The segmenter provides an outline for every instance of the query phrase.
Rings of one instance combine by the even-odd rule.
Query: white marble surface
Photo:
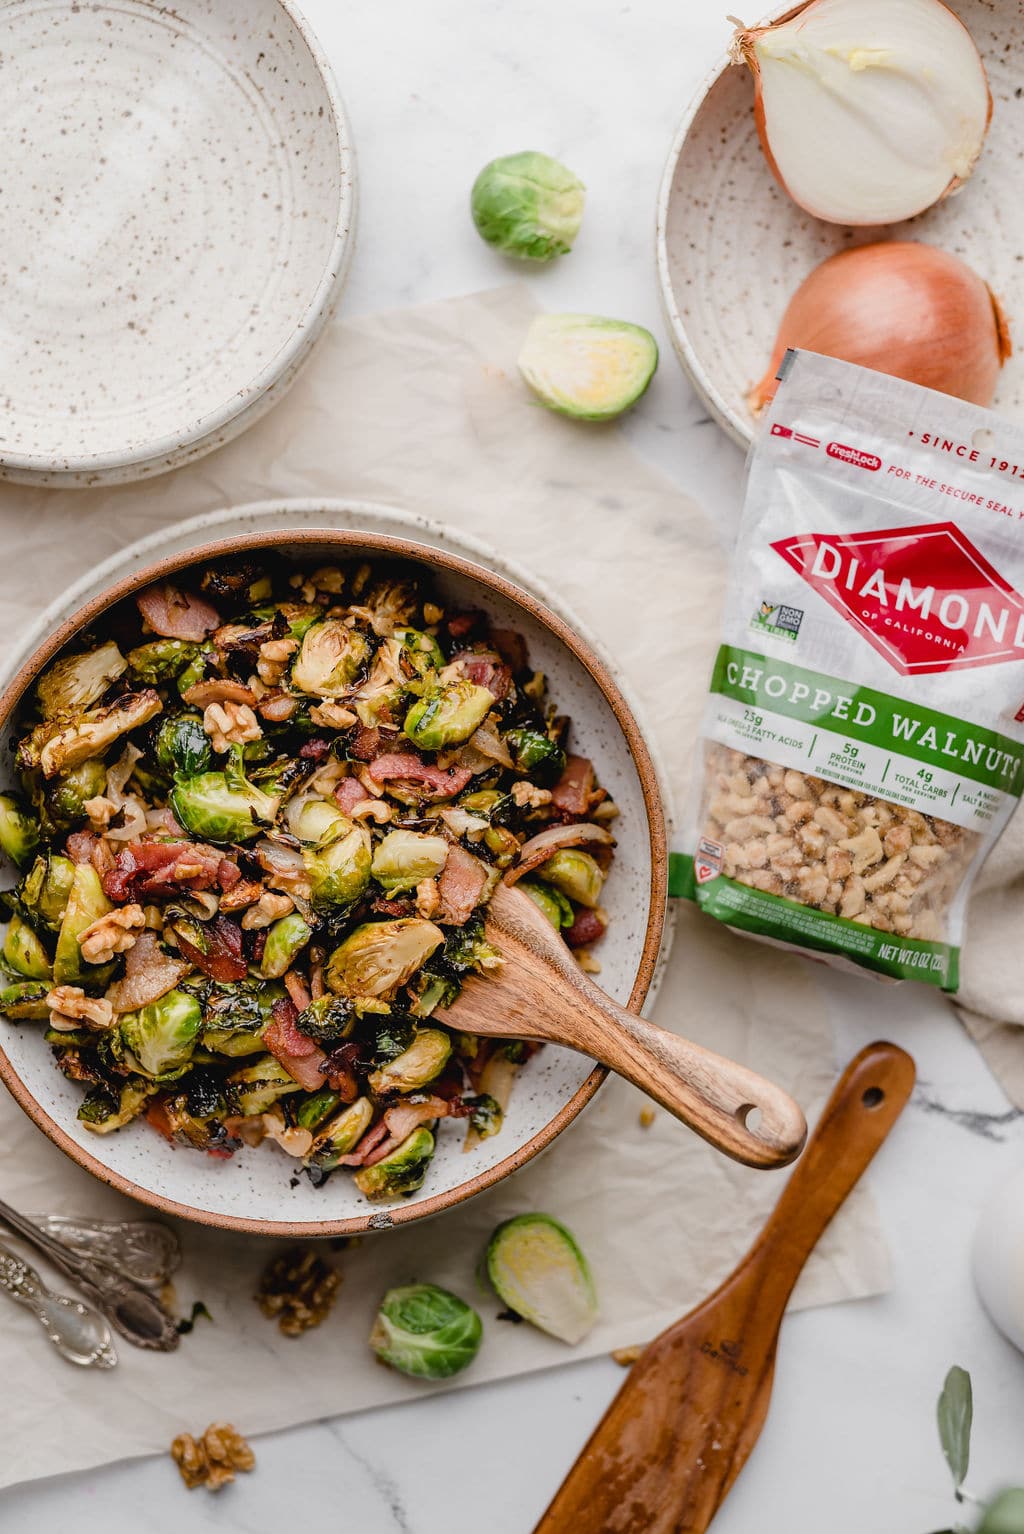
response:
[[[528,277],[546,306],[613,313],[651,325],[663,343],[663,368],[629,428],[637,447],[693,491],[724,526],[739,506],[742,456],[715,430],[679,373],[659,313],[653,256],[653,207],[664,155],[687,96],[723,44],[727,26],[710,0],[428,0],[304,0],[335,67],[353,119],[361,167],[362,221],[346,308],[351,314],[468,291],[509,277],[511,268],[476,240],[465,213],[469,187],[480,164],[496,153],[537,146],[564,158],[588,182],[590,206],[573,258]],[[716,1533],[920,1534],[949,1525],[954,1513],[934,1429],[934,1399],[950,1362],[972,1369],[976,1393],[975,1447],[970,1482],[981,1494],[1022,1475],[1019,1426],[1024,1414],[1024,1362],[986,1321],[971,1287],[968,1252],[978,1207],[992,1182],[1024,1159],[1024,1130],[944,1003],[922,990],[833,977],[826,983],[841,1057],[881,1034],[907,1047],[919,1061],[919,1089],[871,1175],[893,1251],[894,1289],[882,1299],[796,1315],[784,1324],[771,1416],[753,1458],[715,1523]],[[157,1534],[214,1530],[262,1533],[300,1517],[305,1526],[357,1528],[369,1534],[527,1534],[623,1376],[613,1362],[600,1360],[432,1401],[309,1426],[257,1442],[258,1471],[218,1497],[185,1493],[169,1460],[142,1461],[14,1489],[0,1496],[0,1528],[102,1534],[143,1526]],[[339,1359],[339,1400],[344,1398],[344,1361]]]

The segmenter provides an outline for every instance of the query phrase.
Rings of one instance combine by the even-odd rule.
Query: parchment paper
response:
[[[686,1311],[733,1267],[781,1191],[782,1177],[736,1167],[660,1112],[650,1129],[639,1125],[640,1094],[615,1081],[545,1156],[494,1191],[433,1222],[394,1231],[330,1256],[344,1276],[331,1318],[298,1340],[285,1339],[250,1298],[275,1244],[183,1225],[186,1260],[175,1287],[182,1310],[200,1298],[211,1310],[174,1355],[153,1357],[119,1343],[120,1365],[108,1374],[75,1371],[50,1353],[34,1319],[0,1295],[0,1374],[8,1403],[0,1462],[0,1485],[164,1449],[177,1432],[228,1419],[246,1434],[429,1393],[374,1363],[365,1343],[379,1297],[390,1284],[424,1278],[451,1288],[479,1306],[485,1321],[484,1349],[457,1386],[507,1376],[646,1340]],[[615,654],[645,706],[677,796],[686,788],[690,750],[713,652],[724,568],[713,531],[693,502],[641,462],[615,429],[595,429],[552,416],[530,402],[513,365],[533,305],[523,289],[509,289],[334,325],[288,399],[244,438],[199,463],[152,484],[80,493],[0,488],[0,515],[18,579],[5,583],[0,639],[8,642],[83,565],[174,519],[223,505],[278,495],[349,495],[409,506],[473,532],[544,575]],[[803,962],[744,941],[685,908],[654,1017],[777,1078],[815,1115],[835,1076],[823,1002]],[[554,1212],[574,1229],[594,1264],[602,1317],[587,1342],[573,1350],[529,1328],[496,1321],[497,1306],[477,1289],[473,1271],[485,1238],[499,1220],[530,1208]],[[130,1216],[134,1207],[68,1162],[5,1096],[0,1102],[0,1190],[21,1209]],[[796,1298],[804,1306],[871,1294],[888,1283],[887,1259],[870,1196],[861,1188],[852,1196],[808,1264]]]

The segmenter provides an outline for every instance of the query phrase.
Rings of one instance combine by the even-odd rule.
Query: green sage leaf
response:
[[[942,1449],[953,1477],[955,1490],[959,1492],[967,1473],[969,1463],[973,1405],[971,1380],[968,1372],[958,1366],[953,1366],[947,1374],[937,1407],[937,1418]]]

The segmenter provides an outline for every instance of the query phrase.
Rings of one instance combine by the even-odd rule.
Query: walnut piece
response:
[[[263,891],[263,887],[258,881],[242,879],[231,889],[223,893],[220,898],[219,909],[223,912],[232,912],[242,910],[258,901]]]
[[[96,832],[103,832],[118,812],[118,805],[101,794],[84,802],[82,806],[89,820],[90,829]]]
[[[138,934],[146,925],[146,914],[139,904],[130,904],[118,908],[98,918],[86,927],[79,935],[79,947],[86,962],[92,964],[104,964],[109,962],[115,954],[124,953],[134,946]]]
[[[203,727],[210,739],[215,752],[224,754],[232,744],[245,744],[262,738],[262,728],[253,710],[248,704],[229,701],[209,703],[205,708],[203,716]]]
[[[170,1452],[186,1485],[191,1490],[203,1485],[210,1491],[217,1491],[224,1485],[234,1480],[236,1471],[251,1471],[255,1464],[255,1457],[249,1445],[231,1424],[212,1423],[198,1440],[188,1433],[179,1434],[172,1442]]]
[[[524,780],[519,780],[513,786],[511,792],[514,803],[519,807],[540,808],[550,803],[552,798],[551,792],[547,789],[539,788]]]
[[[440,908],[440,896],[436,879],[428,878],[419,882],[415,888],[415,900],[417,916],[430,920]]]
[[[309,709],[310,717],[313,722],[327,728],[342,730],[346,729],[357,723],[357,715],[337,702],[325,699]]]
[[[59,985],[50,990],[45,1001],[50,1010],[50,1026],[60,1031],[74,1031],[83,1024],[104,1031],[112,1026],[114,1014],[112,1003],[105,998],[90,998],[81,988],[70,985]]]
[[[291,638],[280,638],[266,641],[260,647],[257,663],[257,673],[260,680],[271,687],[277,686],[281,680],[290,658],[298,648],[298,641]]]
[[[377,799],[368,798],[356,803],[350,812],[350,818],[357,820],[372,819],[380,825],[389,822],[392,817],[392,810],[391,806]]]
[[[242,928],[246,930],[254,930],[268,927],[275,921],[291,912],[295,908],[290,897],[284,894],[276,894],[265,890],[256,903],[247,910],[241,921]]]
[[[339,1272],[328,1267],[312,1246],[297,1246],[288,1249],[272,1260],[265,1269],[255,1298],[263,1314],[269,1319],[276,1319],[283,1335],[294,1337],[323,1321],[333,1305],[341,1281]]]

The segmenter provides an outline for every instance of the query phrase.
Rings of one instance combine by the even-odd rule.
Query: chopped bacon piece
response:
[[[97,845],[98,839],[94,833],[86,830],[70,833],[67,839],[66,848],[68,857],[76,864],[85,864],[91,862],[94,849]]]
[[[367,727],[360,725],[357,729],[353,742],[349,748],[349,754],[356,759],[363,762],[371,762],[380,751],[382,747],[381,732],[378,728]]]
[[[160,636],[185,641],[199,642],[220,625],[219,615],[211,605],[197,596],[184,592],[167,582],[163,582],[147,587],[136,595],[136,604],[152,630]]]
[[[322,1063],[322,1070],[332,1089],[336,1091],[343,1102],[353,1103],[359,1095],[359,1087],[354,1068],[360,1052],[359,1043],[347,1043],[341,1045],[330,1053]]]
[[[498,702],[507,695],[511,682],[511,672],[507,666],[502,664],[496,655],[468,653],[454,658],[462,660],[468,679],[475,684],[487,688]]]
[[[326,738],[314,737],[306,742],[299,751],[300,758],[320,763],[328,755],[330,748],[330,743]]]
[[[416,1102],[404,1101],[387,1109],[380,1124],[386,1128],[387,1138],[382,1140],[378,1137],[375,1144],[367,1145],[367,1140],[376,1132],[372,1129],[357,1148],[362,1166],[372,1166],[384,1159],[401,1144],[420,1126],[434,1121],[439,1118],[453,1115],[451,1101],[436,1095],[429,1095]]]
[[[205,952],[178,933],[178,945],[182,956],[215,981],[225,983],[244,979],[249,969],[242,950],[242,932],[240,927],[226,917],[219,915],[204,925]]]
[[[491,628],[490,633],[491,641],[504,662],[516,673],[527,669],[529,662],[526,642],[523,636],[516,631]]]
[[[137,900],[140,896],[168,894],[176,890],[202,891],[218,886],[224,890],[238,881],[231,871],[238,875],[237,867],[218,850],[205,844],[185,841],[156,841],[152,842],[131,842],[118,853],[113,867],[103,878],[105,892],[113,901]]]
[[[413,914],[415,904],[409,899],[399,899],[377,898],[371,903],[372,912],[394,918],[404,917]]]
[[[422,797],[437,800],[453,797],[463,790],[473,775],[469,768],[452,768],[445,770],[425,763],[416,753],[403,751],[382,755],[372,761],[369,770],[374,781],[381,784],[391,781],[399,781],[404,784],[424,786]]]
[[[241,880],[241,872],[237,865],[229,859],[222,858],[217,871],[217,882],[221,890],[225,892],[235,887]]]
[[[454,639],[466,637],[482,623],[484,615],[478,611],[468,611],[468,612],[453,614],[447,621],[448,634]]]
[[[334,789],[334,796],[341,809],[346,815],[350,815],[356,805],[372,797],[357,777],[348,777],[341,780]]]
[[[356,1146],[355,1150],[340,1158],[339,1164],[349,1166],[360,1166],[364,1164],[367,1156],[383,1141],[388,1137],[387,1123],[382,1119],[375,1125],[368,1129]]]
[[[323,1051],[295,1026],[299,1014],[290,998],[285,997],[273,1004],[271,1021],[263,1031],[263,1042],[288,1073],[307,1091],[317,1091],[326,1080],[322,1067],[326,1059]]]
[[[589,759],[569,754],[562,777],[552,790],[552,802],[557,809],[567,815],[582,816],[588,812],[589,797],[593,790],[594,780],[593,765]]]
[[[583,909],[578,912],[572,925],[562,933],[564,938],[570,948],[580,948],[593,944],[602,938],[608,926],[594,910]]]
[[[145,1111],[144,1115],[148,1123],[167,1140],[172,1144],[176,1143],[164,1099],[158,1098],[150,1102]]]
[[[489,868],[456,843],[450,848],[446,864],[438,879],[438,894],[440,898],[440,910],[435,918],[441,923],[462,925],[469,919],[480,900],[488,879]]]
[[[310,1004],[311,998],[310,992],[303,977],[297,971],[289,970],[284,977],[284,984],[290,998],[298,1012],[302,1012]]]

